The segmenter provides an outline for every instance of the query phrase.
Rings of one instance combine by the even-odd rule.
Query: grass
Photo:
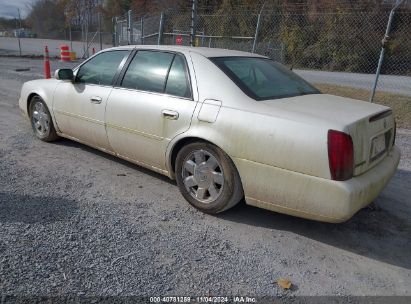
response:
[[[411,129],[411,96],[402,95],[377,91],[374,98],[374,103],[383,105],[389,107],[393,109],[397,125],[397,127]],[[368,101],[370,94],[369,90],[360,89],[349,87],[325,84],[316,84],[314,85],[324,93]]]

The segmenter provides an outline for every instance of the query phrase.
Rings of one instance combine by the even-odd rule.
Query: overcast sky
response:
[[[17,9],[20,8],[20,10],[22,18],[26,17],[28,13],[28,10],[27,5],[32,3],[34,1],[32,0],[0,0],[0,17],[11,18],[16,18],[17,16]]]

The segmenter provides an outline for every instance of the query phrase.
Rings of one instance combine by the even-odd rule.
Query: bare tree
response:
[[[54,38],[58,37],[61,32],[64,31],[64,8],[58,1],[46,0],[39,0],[31,5],[31,9],[29,14],[27,18],[27,22],[38,35],[44,37],[50,38]]]

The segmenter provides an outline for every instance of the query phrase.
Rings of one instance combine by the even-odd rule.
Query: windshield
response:
[[[256,100],[265,100],[274,99],[311,94],[320,94],[318,90],[303,79],[282,65],[265,58],[249,57],[215,57],[209,59],[214,63],[234,81],[241,90],[250,97]]]

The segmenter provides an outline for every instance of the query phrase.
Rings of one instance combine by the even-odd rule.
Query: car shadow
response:
[[[299,218],[269,211],[247,205],[243,201],[235,207],[216,216],[222,220],[271,229],[273,231],[288,231],[362,256],[405,268],[411,269],[411,260],[409,256],[411,249],[411,203],[409,199],[411,195],[411,171],[398,170],[388,186],[371,205],[361,210],[347,222],[336,224],[323,223]],[[127,167],[174,185],[174,181],[163,175],[87,146],[67,139],[62,139],[54,144],[80,149],[116,162]]]
[[[82,150],[99,156],[111,161],[113,161],[126,167],[131,169],[140,171],[140,172],[151,176],[152,177],[157,178],[161,180],[170,184],[177,184],[168,177],[159,173],[146,168],[128,161],[104,152],[99,150],[69,139],[63,138],[57,141],[51,143],[53,144],[73,148],[81,149]]]
[[[0,222],[16,222],[29,224],[40,223],[49,223],[68,220],[78,211],[78,205],[76,201],[60,197],[44,196],[22,195],[10,193],[0,192]]]
[[[246,205],[244,201],[234,208],[218,215],[221,219],[253,226],[268,228],[273,231],[287,231],[366,257],[404,268],[411,269],[411,199],[411,188],[411,171],[399,170],[394,178],[378,198],[369,206],[361,210],[347,222],[336,224],[324,223],[308,220],[272,212]],[[392,194],[393,190],[398,194],[398,187],[392,185],[400,182],[405,187],[400,187],[402,192],[400,197],[408,197],[406,201],[398,201],[397,196]],[[402,209],[401,212],[393,212],[392,209],[397,207]]]

